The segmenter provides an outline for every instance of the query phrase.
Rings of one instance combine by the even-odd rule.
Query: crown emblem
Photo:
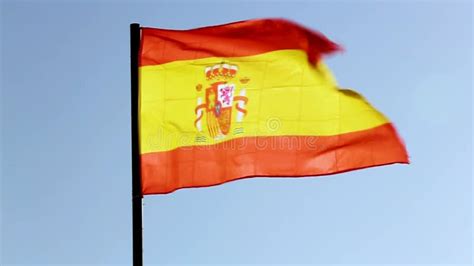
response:
[[[213,66],[209,66],[205,68],[205,73],[206,79],[210,81],[214,80],[216,81],[225,80],[229,80],[236,76],[238,71],[238,66],[224,63],[220,63],[222,64],[217,64]]]
[[[247,113],[246,106],[248,101],[245,88],[239,88],[235,81],[240,81],[241,85],[249,82],[250,78],[246,77],[233,81],[232,79],[237,76],[239,69],[237,65],[222,62],[214,65],[205,67],[204,72],[207,81],[196,85],[197,100],[197,104],[194,111],[196,116],[194,124],[199,133],[196,137],[196,142],[208,143],[208,138],[216,140],[220,140],[226,138],[229,134],[236,135],[240,135],[244,133],[244,128],[242,122]],[[208,134],[206,134],[204,127],[207,127]]]

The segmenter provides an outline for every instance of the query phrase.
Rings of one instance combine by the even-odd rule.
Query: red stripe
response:
[[[187,30],[172,30],[152,28],[142,28],[142,41],[140,66],[156,65],[178,60],[190,60],[209,57],[234,57],[255,55],[276,50],[289,49],[299,49],[307,52],[309,61],[315,63],[321,56],[342,49],[321,34],[284,19],[259,19],[236,22],[228,24]]]
[[[408,156],[404,146],[392,124],[388,123],[376,128],[334,136],[315,137],[305,136],[261,137],[247,137],[234,139],[223,143],[207,146],[192,146],[179,148],[171,151],[144,154],[141,156],[142,190],[143,194],[162,194],[169,193],[181,188],[203,187],[216,185],[243,178],[260,176],[265,177],[293,177],[326,175],[375,166],[397,163],[408,163]]]

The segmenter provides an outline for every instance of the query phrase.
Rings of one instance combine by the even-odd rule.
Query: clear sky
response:
[[[201,3],[82,1],[24,1],[3,1],[1,8],[1,110],[2,114],[1,253],[1,264],[131,264],[131,208],[129,36],[129,23],[138,22],[146,26],[183,29],[260,17],[286,17],[320,31],[345,47],[345,52],[326,59],[341,86],[354,88],[393,121],[407,144],[412,164],[374,168],[319,178],[287,179],[248,179],[208,188],[182,190],[168,195],[146,197],[144,209],[144,257],[146,264],[303,263],[386,264],[421,263],[470,264],[472,260],[472,2],[434,1],[285,2],[219,1]]]

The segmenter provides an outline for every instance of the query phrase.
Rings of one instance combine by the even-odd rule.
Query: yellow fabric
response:
[[[388,122],[386,118],[367,103],[361,95],[349,90],[339,90],[333,77],[322,61],[316,66],[309,64],[305,52],[298,50],[280,50],[252,56],[229,58],[206,58],[194,60],[177,61],[160,65],[140,67],[140,148],[142,154],[160,151],[168,151],[179,147],[193,145],[207,145],[247,136],[281,136],[285,135],[308,136],[329,136],[372,128]],[[240,114],[242,121],[237,123],[238,111],[233,106],[229,133],[223,137],[212,137],[207,127],[211,120],[205,118],[213,116],[203,111],[204,116],[200,121],[202,131],[195,126],[196,114],[195,109],[200,101],[205,103],[205,90],[212,82],[224,79],[206,80],[205,69],[223,63],[238,66],[236,77],[225,79],[226,83],[235,85],[234,98],[244,89],[247,102],[244,106],[247,115]]]

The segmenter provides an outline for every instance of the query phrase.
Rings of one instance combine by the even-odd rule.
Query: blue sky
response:
[[[138,22],[145,26],[183,29],[260,17],[286,17],[320,31],[345,47],[345,52],[326,59],[342,87],[355,88],[395,123],[409,150],[412,164],[380,167],[320,178],[288,179],[248,179],[208,188],[182,190],[165,196],[151,196],[144,199],[144,257],[146,264],[264,264],[329,263],[352,264],[471,264],[472,257],[472,3],[468,1],[395,1],[279,2],[219,1],[202,3],[82,1],[57,2],[53,1],[3,1],[1,5],[1,160],[1,265],[20,263],[25,265],[52,264],[131,264],[131,204],[129,94],[129,23]]]

